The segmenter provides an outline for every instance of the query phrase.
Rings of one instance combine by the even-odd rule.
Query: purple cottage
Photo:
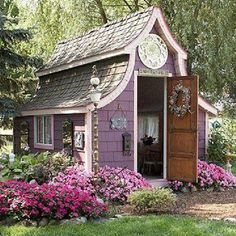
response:
[[[217,114],[217,109],[198,95],[198,77],[188,75],[186,66],[187,52],[181,47],[173,36],[160,9],[156,7],[151,7],[143,11],[132,14],[124,18],[106,24],[77,37],[59,43],[50,59],[37,73],[39,84],[35,96],[21,108],[21,116],[14,118],[14,153],[20,153],[22,146],[22,136],[26,135],[31,152],[67,150],[73,157],[84,165],[87,170],[92,170],[93,131],[92,127],[94,106],[91,101],[90,96],[92,89],[90,82],[92,74],[92,66],[96,66],[100,83],[97,88],[103,93],[98,106],[99,154],[100,152],[99,166],[107,165],[117,167],[125,167],[139,172],[156,183],[162,184],[169,179],[195,181],[197,174],[197,159],[205,156],[208,136],[208,117]]]

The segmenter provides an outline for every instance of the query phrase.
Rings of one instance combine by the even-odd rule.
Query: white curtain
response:
[[[139,113],[138,116],[138,141],[141,142],[141,140],[145,135],[152,136],[154,139],[155,137],[155,142],[158,142],[159,136],[159,117],[157,114],[147,113]]]

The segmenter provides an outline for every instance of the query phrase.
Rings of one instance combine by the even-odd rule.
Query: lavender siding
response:
[[[134,117],[134,113],[133,111],[134,105],[133,100],[134,102],[134,87],[133,76],[129,82],[125,90],[112,102],[106,106],[100,109],[98,113],[99,119],[99,139],[100,161],[101,166],[107,165],[114,166],[126,167],[132,170],[134,169],[134,156],[133,141],[134,133],[133,129],[134,125],[133,121]],[[119,103],[126,116],[128,123],[127,130],[114,130],[110,128],[110,120],[116,111]],[[131,156],[124,156],[122,150],[122,133],[127,131],[131,134],[132,139]]]
[[[65,115],[54,115],[54,150],[52,151],[60,151],[62,150],[64,146],[63,141],[63,124],[66,119],[70,119],[72,121],[73,125],[73,130],[75,130],[78,126],[82,132],[83,130],[84,132],[85,118],[84,114],[67,114]],[[31,152],[38,152],[47,151],[47,149],[38,149],[34,148],[34,117],[32,116],[28,116],[24,117],[18,117],[14,119],[14,138],[15,136],[14,145],[14,149],[16,153],[20,149],[16,146],[19,145],[20,139],[20,124],[25,121],[28,122],[29,126],[29,145]],[[83,150],[81,151],[77,150],[73,147],[73,156],[77,158],[79,160],[84,162],[85,155]]]
[[[134,142],[133,137],[134,139],[134,88],[134,78],[133,75],[127,86],[123,92],[112,102],[98,111],[99,121],[99,140],[100,162],[101,166],[107,165],[112,166],[126,167],[133,170],[134,168]],[[127,130],[114,130],[110,128],[110,120],[117,109],[119,103],[125,114],[128,121],[128,125]],[[126,131],[130,133],[132,138],[131,155],[129,156],[124,156],[122,150],[122,133],[126,132]],[[175,76],[175,71],[174,64],[173,55],[169,52],[167,61],[165,65],[159,69],[167,70]],[[135,66],[135,70],[142,68],[147,68],[141,61],[138,54],[138,51],[136,51]],[[153,28],[152,33],[154,33],[157,31]]]
[[[206,151],[206,146],[205,148],[206,140],[206,123],[207,125],[206,120],[205,111],[199,109],[198,126],[198,155],[200,159],[204,158]]]

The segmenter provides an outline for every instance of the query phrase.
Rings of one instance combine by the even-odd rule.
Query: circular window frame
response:
[[[138,51],[139,57],[142,63],[147,67],[151,69],[159,69],[164,66],[167,61],[168,57],[168,50],[167,46],[164,41],[159,35],[155,34],[148,34],[138,46]],[[149,39],[147,38],[153,38],[150,40],[155,40],[157,45],[158,45],[160,49],[160,45],[162,45],[162,48],[166,51],[163,53],[165,53],[163,58],[161,62],[156,66],[154,66],[147,62],[148,55],[144,55],[145,53],[142,48],[143,44],[145,44],[145,41]]]

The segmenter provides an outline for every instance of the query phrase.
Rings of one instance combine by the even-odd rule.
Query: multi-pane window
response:
[[[36,136],[36,143],[45,144],[52,144],[52,117],[50,116],[36,116],[35,119],[36,127],[35,125]]]

